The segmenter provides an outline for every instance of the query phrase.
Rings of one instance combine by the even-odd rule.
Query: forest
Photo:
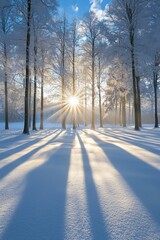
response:
[[[160,0],[113,0],[105,6],[104,11],[96,11],[94,7],[80,18],[76,17],[70,18],[64,10],[60,9],[59,1],[41,0],[0,0],[0,121],[5,123],[4,128],[9,129],[10,122],[24,122],[23,133],[28,134],[30,129],[35,130],[44,128],[44,121],[53,123],[61,123],[61,127],[65,129],[67,124],[72,124],[74,130],[80,123],[84,126],[90,126],[93,130],[97,126],[103,127],[107,123],[124,126],[134,124],[135,130],[140,130],[143,123],[150,123],[156,128],[160,127],[158,122],[160,101],[159,95],[160,87]]]
[[[160,240],[160,130],[159,126],[160,108],[160,0],[0,0],[0,240]]]

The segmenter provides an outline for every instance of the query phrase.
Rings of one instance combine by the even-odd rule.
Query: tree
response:
[[[31,35],[30,37],[31,31],[31,0],[28,0],[27,3],[27,29],[26,46],[26,68],[25,85],[25,107],[24,124],[24,128],[23,133],[25,134],[29,134],[29,78],[30,70],[29,72],[30,62],[29,60],[30,56],[30,41]]]
[[[100,124],[101,129],[103,127],[102,114],[102,104],[101,89],[101,59],[99,56],[98,61],[99,63],[98,64],[99,68],[98,66],[98,84],[97,85],[98,89],[99,101],[99,110]]]
[[[11,1],[2,1],[2,5],[0,7],[0,31],[2,35],[1,40],[3,55],[4,76],[4,81],[5,99],[5,129],[9,129],[9,122],[8,113],[9,115],[8,106],[8,49],[9,45],[8,40],[8,35],[12,32],[12,28],[13,24],[11,17],[12,11],[13,5],[12,7]]]
[[[72,66],[72,93],[73,97],[76,97],[76,70],[75,66],[76,62],[76,49],[78,45],[79,36],[78,33],[77,28],[78,28],[77,24],[77,20],[75,19],[73,19],[73,21],[71,25],[70,34],[70,43],[71,41],[70,48],[71,54],[70,58]],[[73,106],[73,129],[76,129],[76,106]]]
[[[141,36],[140,32],[142,32],[142,25],[144,28],[144,21],[141,20],[143,15],[145,11],[146,1],[144,0],[138,0],[140,1],[132,0],[125,0],[127,1],[119,0],[113,0],[111,5],[110,12],[114,25],[114,34],[115,36],[115,31],[117,36],[116,41],[119,45],[128,51],[129,51],[131,64],[132,79],[133,91],[134,112],[135,122],[135,130],[139,130],[140,125],[139,118],[139,112],[140,114],[139,106],[140,108],[139,100],[140,98],[138,89],[138,85],[139,81],[136,80],[139,79],[137,75],[137,67],[136,63],[138,44],[139,40]]]
[[[33,130],[37,130],[36,125],[36,106],[37,90],[37,57],[38,45],[37,47],[38,42],[36,29],[37,27],[36,23],[36,19],[33,18],[33,22],[34,38],[34,91],[33,106],[33,124],[32,128]]]
[[[82,24],[83,33],[85,40],[83,47],[84,52],[90,57],[91,61],[91,79],[92,97],[92,109],[91,128],[94,129],[95,129],[95,57],[97,56],[98,52],[97,46],[98,44],[98,39],[100,39],[100,35],[101,31],[100,30],[100,26],[99,22],[97,18],[93,12],[88,13],[90,14],[84,16]]]

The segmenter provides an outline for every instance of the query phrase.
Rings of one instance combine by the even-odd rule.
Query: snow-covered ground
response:
[[[28,136],[22,134],[19,128],[13,128],[8,131],[0,130],[0,240],[7,240],[124,240],[160,240],[160,129],[144,128],[139,133],[130,128],[126,129],[118,128],[110,129],[112,128],[98,129],[95,131],[88,129],[78,129],[76,132],[68,128],[66,131],[54,128],[36,132],[33,132]]]

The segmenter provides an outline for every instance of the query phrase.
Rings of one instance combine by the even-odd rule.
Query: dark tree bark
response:
[[[133,14],[134,9],[131,9],[127,3],[126,6],[126,11],[130,25],[129,34],[130,38],[131,56],[132,68],[132,72],[133,90],[134,108],[135,127],[135,130],[139,130],[138,112],[138,102],[137,85],[136,80],[135,63],[135,36],[134,21],[134,12]]]
[[[128,100],[129,102],[128,116],[128,123],[130,126],[131,122],[131,102],[130,95]]]
[[[138,115],[139,127],[142,127],[141,112],[141,100],[140,93],[141,95],[140,88],[140,77],[136,77],[137,87],[137,96],[138,100],[137,98],[138,104]]]
[[[34,90],[33,105],[33,125],[32,129],[35,130],[37,130],[36,125],[36,114],[37,110],[36,112],[37,108],[36,106],[37,90],[37,38],[35,30],[34,31]]]
[[[44,113],[43,111],[44,107],[44,101],[43,97],[44,99],[43,94],[44,94],[43,91],[44,93],[43,87],[44,89],[44,53],[42,48],[42,65],[41,80],[41,103],[40,118],[40,127],[41,131],[44,127],[43,125],[44,119],[44,115],[43,117]]]
[[[30,75],[29,86],[29,128],[31,128],[31,124],[32,116],[31,118],[32,113],[31,115],[31,108],[32,110],[31,105],[31,99],[32,95],[31,97],[32,93],[32,84],[31,77]]]
[[[155,71],[154,74],[153,78],[154,92],[154,97],[155,111],[154,113],[155,121],[154,127],[157,128],[159,127],[158,116],[158,107],[157,94],[157,90],[158,86],[157,82],[158,78],[158,75]]]
[[[4,40],[3,44],[4,48],[3,47],[4,61],[4,85],[5,99],[4,97],[5,103],[5,110],[4,108],[5,114],[5,128],[6,130],[9,129],[9,119],[8,114],[9,116],[8,107],[8,64],[7,47],[6,37],[7,35],[7,26],[9,15],[7,14],[8,12],[8,8],[10,8],[10,6],[2,8],[1,15],[1,21],[2,29],[4,36]]]
[[[8,78],[7,67],[8,63],[7,54],[7,50],[6,43],[4,43],[4,73],[5,79],[4,83],[5,93],[5,128],[6,130],[9,129],[9,125],[8,120],[9,122],[8,118],[9,120],[8,115]]]
[[[23,133],[25,134],[29,134],[29,69],[30,71],[29,66],[30,49],[30,36],[31,20],[31,0],[28,0],[27,3],[27,29],[26,46],[26,72],[25,93],[25,105],[24,122],[24,128]]]

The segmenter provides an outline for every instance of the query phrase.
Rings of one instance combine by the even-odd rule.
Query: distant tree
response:
[[[8,65],[9,64],[8,62],[9,40],[8,38],[12,31],[13,24],[12,19],[12,11],[13,7],[11,1],[2,1],[1,5],[0,6],[0,32],[1,34],[0,43],[2,50],[3,61],[4,77],[4,83],[5,101],[5,129],[9,129],[9,119],[8,114],[9,116],[8,105]]]
[[[75,98],[76,96],[76,62],[77,54],[76,52],[78,45],[79,36],[78,31],[78,26],[76,18],[75,20],[74,18],[72,24],[71,22],[70,33],[70,42],[69,46],[70,50],[69,51],[70,59],[72,67],[72,93]],[[73,129],[76,129],[76,110],[74,106],[73,107]]]
[[[85,40],[83,46],[82,46],[85,53],[90,57],[91,61],[91,79],[92,97],[92,109],[91,128],[94,129],[95,129],[95,59],[99,51],[97,47],[98,45],[98,40],[101,39],[101,30],[100,26],[101,26],[99,21],[95,14],[96,13],[91,12],[90,13],[84,16],[81,26],[82,27],[83,35]]]

